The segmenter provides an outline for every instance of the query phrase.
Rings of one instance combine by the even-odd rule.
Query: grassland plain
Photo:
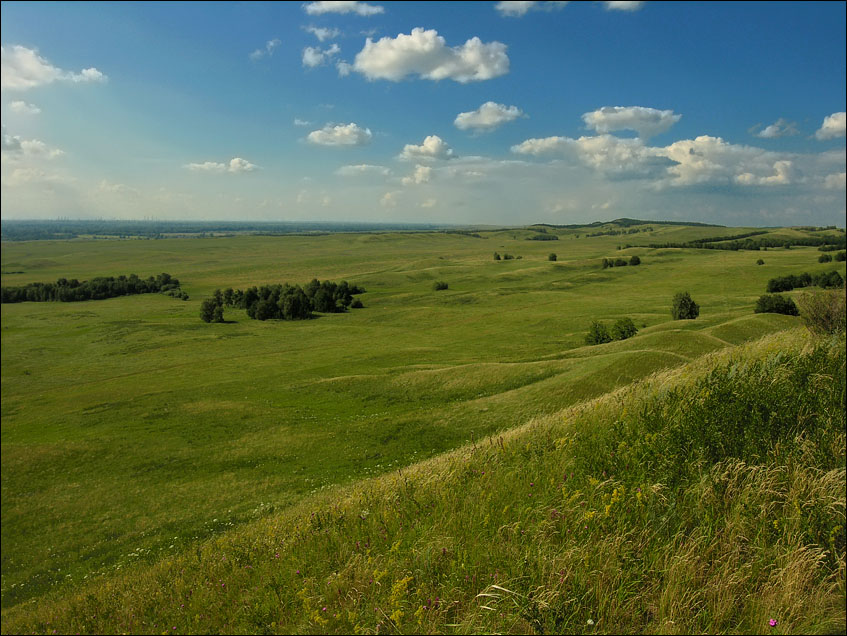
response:
[[[531,230],[482,231],[481,238],[451,234],[375,234],[126,241],[51,241],[2,244],[3,285],[133,273],[145,276],[166,271],[179,278],[193,300],[184,302],[158,295],[117,298],[99,302],[2,305],[2,602],[5,609],[33,599],[70,593],[86,579],[192,551],[206,538],[296,504],[317,491],[402,467],[599,395],[658,370],[680,365],[699,355],[798,324],[793,317],[752,315],[752,307],[769,278],[790,273],[828,271],[834,264],[818,264],[815,248],[750,252],[634,248],[618,251],[620,243],[678,241],[743,231],[737,228],[658,227],[649,234],[585,238],[585,231],[561,230],[559,242],[527,241]],[[289,281],[303,283],[315,277],[363,284],[365,309],[298,323],[257,322],[238,311],[227,311],[228,324],[204,325],[198,318],[198,302],[217,288]],[[588,348],[581,343],[591,319],[631,316],[642,331],[632,340]],[[669,320],[669,297],[685,288],[701,306],[701,318],[684,324]],[[600,270],[601,258],[639,254],[642,266]],[[494,262],[493,251],[523,256],[520,260]],[[447,280],[450,290],[432,292],[433,280]],[[809,234],[785,228],[776,235]],[[547,262],[550,251],[558,252],[558,262]]]

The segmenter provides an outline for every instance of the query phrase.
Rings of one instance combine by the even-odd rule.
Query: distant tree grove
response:
[[[223,308],[228,307],[245,309],[249,318],[263,321],[268,319],[291,320],[300,320],[312,318],[313,312],[328,313],[343,313],[349,308],[363,308],[361,301],[352,297],[365,292],[364,288],[343,281],[339,283],[314,279],[305,286],[285,284],[255,286],[242,290],[229,288],[215,291],[212,298],[206,299],[201,305],[200,317],[205,322],[223,322]]]
[[[766,289],[767,293],[773,293],[789,291],[796,288],[801,288],[815,286],[822,288],[838,288],[844,286],[844,280],[836,269],[831,271],[814,275],[805,273],[774,278],[768,281]]]
[[[188,300],[188,295],[180,289],[179,280],[166,273],[162,273],[155,277],[151,276],[146,279],[141,279],[135,274],[112,277],[98,277],[81,282],[76,279],[59,278],[56,283],[32,283],[22,286],[0,288],[0,302],[5,303],[30,302],[47,302],[52,301],[69,302],[106,299],[120,296],[150,293],[164,293],[184,300]]]

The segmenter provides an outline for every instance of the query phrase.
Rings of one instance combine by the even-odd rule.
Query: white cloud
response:
[[[464,130],[472,129],[479,132],[489,132],[524,115],[522,111],[515,106],[507,106],[490,101],[481,105],[477,110],[461,113],[455,118],[454,125],[458,128]]]
[[[20,114],[34,115],[41,113],[41,109],[35,105],[27,103],[23,101],[18,100],[16,101],[12,101],[9,105],[10,110],[15,113]]]
[[[448,47],[444,38],[434,30],[426,30],[419,27],[412,29],[410,34],[398,34],[396,38],[384,37],[375,42],[371,38],[367,39],[364,47],[356,56],[353,69],[372,80],[379,79],[399,81],[408,76],[415,75],[432,80],[450,79],[462,83],[491,79],[509,73],[509,59],[506,53],[506,45],[499,42],[484,43],[477,37],[470,38],[463,46]]]
[[[766,186],[777,185],[788,185],[794,182],[797,176],[794,166],[792,161],[784,160],[774,162],[773,166],[774,174],[769,176],[758,177],[751,173],[747,172],[736,175],[735,182],[741,185],[762,185]]]
[[[642,8],[645,3],[644,1],[632,1],[620,0],[616,1],[606,1],[602,3],[605,5],[606,10],[632,11],[636,11]]]
[[[845,128],[847,121],[847,113],[843,112],[837,112],[824,118],[821,128],[815,134],[816,138],[820,140],[826,140],[845,136]]]
[[[367,3],[355,1],[316,1],[307,3],[303,5],[305,12],[311,15],[320,15],[328,13],[337,13],[341,14],[354,13],[361,16],[369,16],[384,13],[384,7],[380,5],[372,5]]]
[[[397,206],[399,192],[386,192],[383,196],[380,201],[380,205],[387,208],[392,208]]]
[[[37,50],[18,45],[14,45],[10,47],[0,46],[0,87],[4,90],[25,90],[57,81],[69,81],[77,83],[90,82],[103,82],[107,80],[106,76],[95,68],[85,69],[78,73],[63,70],[54,66],[38,54]]]
[[[342,60],[342,61],[337,62],[336,66],[338,73],[340,77],[345,77],[349,76],[353,68],[353,66],[347,62]]]
[[[24,157],[53,159],[66,154],[62,150],[48,146],[45,142],[35,139],[22,139],[16,135],[11,135],[7,133],[5,126],[2,126],[2,151],[4,160],[16,161]]]
[[[847,185],[847,173],[841,172],[842,173],[828,174],[824,179],[824,188],[832,190],[844,190]]]
[[[305,31],[313,34],[320,42],[340,36],[340,30],[336,28],[332,28],[318,27],[311,25],[303,28]]]
[[[277,38],[267,41],[264,49],[255,49],[248,57],[255,62],[264,57],[269,57],[273,55],[273,51],[281,44],[281,40]]]
[[[790,122],[784,118],[780,118],[774,123],[758,131],[759,124],[750,129],[751,133],[758,137],[767,139],[784,137],[785,136],[791,136],[799,134],[795,122]]]
[[[659,110],[640,106],[626,107],[619,106],[611,107],[607,106],[594,111],[583,114],[582,118],[586,125],[599,133],[607,133],[619,130],[635,130],[640,138],[646,139],[666,131],[681,118],[681,115],[674,114],[672,110]]]
[[[437,199],[433,198],[429,198],[420,203],[420,207],[426,209],[435,207],[437,204]]]
[[[356,165],[347,165],[343,166],[336,171],[336,175],[351,177],[358,176],[371,175],[388,176],[392,173],[389,169],[383,166],[367,164],[358,164]]]
[[[436,135],[431,135],[426,137],[421,145],[406,144],[398,158],[405,160],[426,161],[445,159],[450,159],[454,157],[454,152],[446,142]]]
[[[183,166],[191,171],[198,172],[221,173],[230,173],[235,174],[254,171],[259,167],[242,158],[237,157],[230,160],[228,164],[224,163],[207,161],[202,163],[190,163]]]
[[[302,63],[304,67],[312,68],[323,65],[327,62],[335,55],[339,53],[341,49],[337,44],[333,43],[329,48],[323,50],[318,47],[307,47],[303,50]]]
[[[310,121],[297,118],[296,117],[293,121],[293,122],[295,126],[303,127],[308,126],[312,124]]]
[[[432,174],[432,169],[431,167],[418,164],[412,174],[402,179],[402,184],[407,186],[412,185],[418,185],[427,183],[431,180]]]
[[[354,123],[334,125],[328,124],[321,129],[310,132],[306,140],[312,144],[328,146],[360,146],[370,144],[373,135],[369,129],[360,127]]]
[[[546,10],[561,9],[570,2],[565,1],[549,1],[545,2],[535,1],[511,1],[505,0],[496,3],[495,8],[501,15],[508,17],[521,17],[531,10]]]

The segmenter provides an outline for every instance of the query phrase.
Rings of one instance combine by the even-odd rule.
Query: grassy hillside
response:
[[[640,248],[616,249],[623,242],[675,241],[740,232],[739,228],[657,226],[653,233],[585,238],[586,230],[558,229],[559,241],[530,241],[531,230],[480,231],[481,238],[452,234],[386,234],[111,241],[58,241],[3,243],[2,285],[102,275],[172,273],[192,297],[188,303],[155,294],[84,303],[28,303],[2,306],[2,604],[5,609],[50,593],[72,593],[83,581],[195,551],[200,542],[257,519],[268,518],[324,489],[384,474],[605,393],[659,370],[679,366],[698,356],[798,324],[795,317],[751,314],[770,277],[806,271],[844,270],[844,263],[818,264],[816,248],[748,252]],[[250,321],[242,311],[226,311],[227,324],[206,325],[199,320],[199,302],[217,288],[283,282],[304,283],[314,277],[363,284],[365,309],[292,323]],[[587,348],[582,341],[591,320],[631,316],[641,331],[631,340]],[[701,306],[701,318],[683,323],[669,320],[672,293],[687,289]],[[639,254],[641,266],[601,269],[602,258]],[[520,260],[493,261],[493,251],[523,256]],[[434,293],[432,281],[447,280],[450,289]]]
[[[685,366],[394,473],[308,498],[293,508],[219,536],[185,552],[84,587],[63,598],[26,604],[4,614],[3,631],[67,632],[382,633],[563,633],[837,633],[845,630],[845,358],[843,337],[813,344],[803,330],[794,330],[706,357]]]

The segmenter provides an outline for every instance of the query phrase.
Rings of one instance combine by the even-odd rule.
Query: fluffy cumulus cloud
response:
[[[342,50],[337,44],[333,43],[328,49],[321,49],[318,47],[307,47],[303,50],[302,63],[304,67],[311,68],[322,66]]]
[[[84,69],[78,73],[63,70],[53,65],[38,54],[37,50],[18,45],[14,45],[10,47],[0,46],[0,86],[4,90],[12,90],[21,91],[52,83],[56,81],[68,81],[76,83],[97,82],[104,82],[107,78],[104,74],[95,68]]]
[[[747,172],[736,175],[735,182],[741,185],[762,185],[766,186],[779,185],[788,185],[796,181],[797,175],[793,162],[788,160],[780,160],[773,163],[773,174],[766,176],[757,176],[751,173]]]
[[[4,125],[2,131],[2,151],[4,160],[16,161],[25,158],[37,158],[54,159],[64,155],[64,151],[50,146],[41,140],[35,139],[23,139],[16,135],[9,135]]]
[[[845,123],[847,120],[847,114],[844,112],[837,112],[824,118],[821,128],[815,132],[816,138],[820,140],[827,140],[841,137],[845,137]]]
[[[230,160],[229,164],[225,163],[207,161],[202,163],[190,163],[183,166],[192,172],[225,173],[236,174],[250,172],[257,170],[257,166],[242,158],[237,157]]]
[[[599,133],[607,133],[620,130],[632,130],[637,132],[640,138],[646,139],[666,131],[680,119],[681,115],[676,114],[671,110],[660,110],[638,106],[627,107],[617,106],[613,107],[607,106],[594,111],[583,114],[582,118],[586,125]]]
[[[265,48],[255,49],[249,56],[250,60],[257,61],[265,57],[269,57],[273,55],[273,51],[281,44],[281,40],[276,38],[266,42]]]
[[[506,53],[506,45],[496,41],[484,44],[478,37],[473,37],[460,46],[449,47],[443,37],[438,35],[437,31],[414,27],[410,34],[398,34],[396,38],[384,37],[375,42],[371,38],[367,39],[364,47],[356,56],[353,69],[372,80],[381,79],[399,81],[409,76],[417,76],[432,80],[450,79],[462,83],[491,79],[509,73],[509,59]]]
[[[751,133],[760,138],[771,139],[795,135],[799,134],[795,122],[791,122],[781,117],[775,122],[763,128],[759,129],[759,124],[750,129]]]
[[[351,177],[371,175],[382,176],[388,176],[392,173],[389,169],[383,166],[368,164],[358,164],[354,165],[344,165],[335,172],[341,176]]]
[[[455,157],[454,152],[446,142],[436,135],[431,135],[426,137],[421,145],[407,144],[399,156],[401,160],[420,161],[446,160]]]
[[[369,128],[363,128],[354,123],[333,125],[328,124],[321,129],[310,132],[307,138],[308,142],[316,145],[331,146],[362,146],[370,143],[373,136]]]
[[[330,13],[346,14],[351,13],[362,16],[370,16],[384,13],[384,7],[380,5],[372,5],[364,2],[352,1],[317,1],[304,4],[303,7],[306,13],[310,15],[320,15]]]
[[[41,113],[41,109],[37,106],[20,100],[10,102],[9,107],[10,111],[18,114],[35,115]]]
[[[398,197],[401,192],[386,192],[380,200],[380,206],[387,208],[393,208],[397,206],[398,202]]]
[[[314,35],[320,42],[340,36],[340,29],[334,28],[318,27],[312,25],[304,27],[305,31]]]
[[[402,179],[402,184],[407,186],[412,185],[418,185],[428,183],[432,177],[432,167],[418,164],[412,174]]]
[[[477,110],[461,113],[455,118],[454,125],[461,130],[473,130],[479,132],[489,132],[524,115],[522,111],[515,106],[508,106],[489,101],[480,106]]]
[[[569,3],[566,1],[520,1],[522,0],[512,1],[505,0],[495,3],[495,9],[502,15],[508,17],[521,17],[532,10],[547,10],[560,9]]]

